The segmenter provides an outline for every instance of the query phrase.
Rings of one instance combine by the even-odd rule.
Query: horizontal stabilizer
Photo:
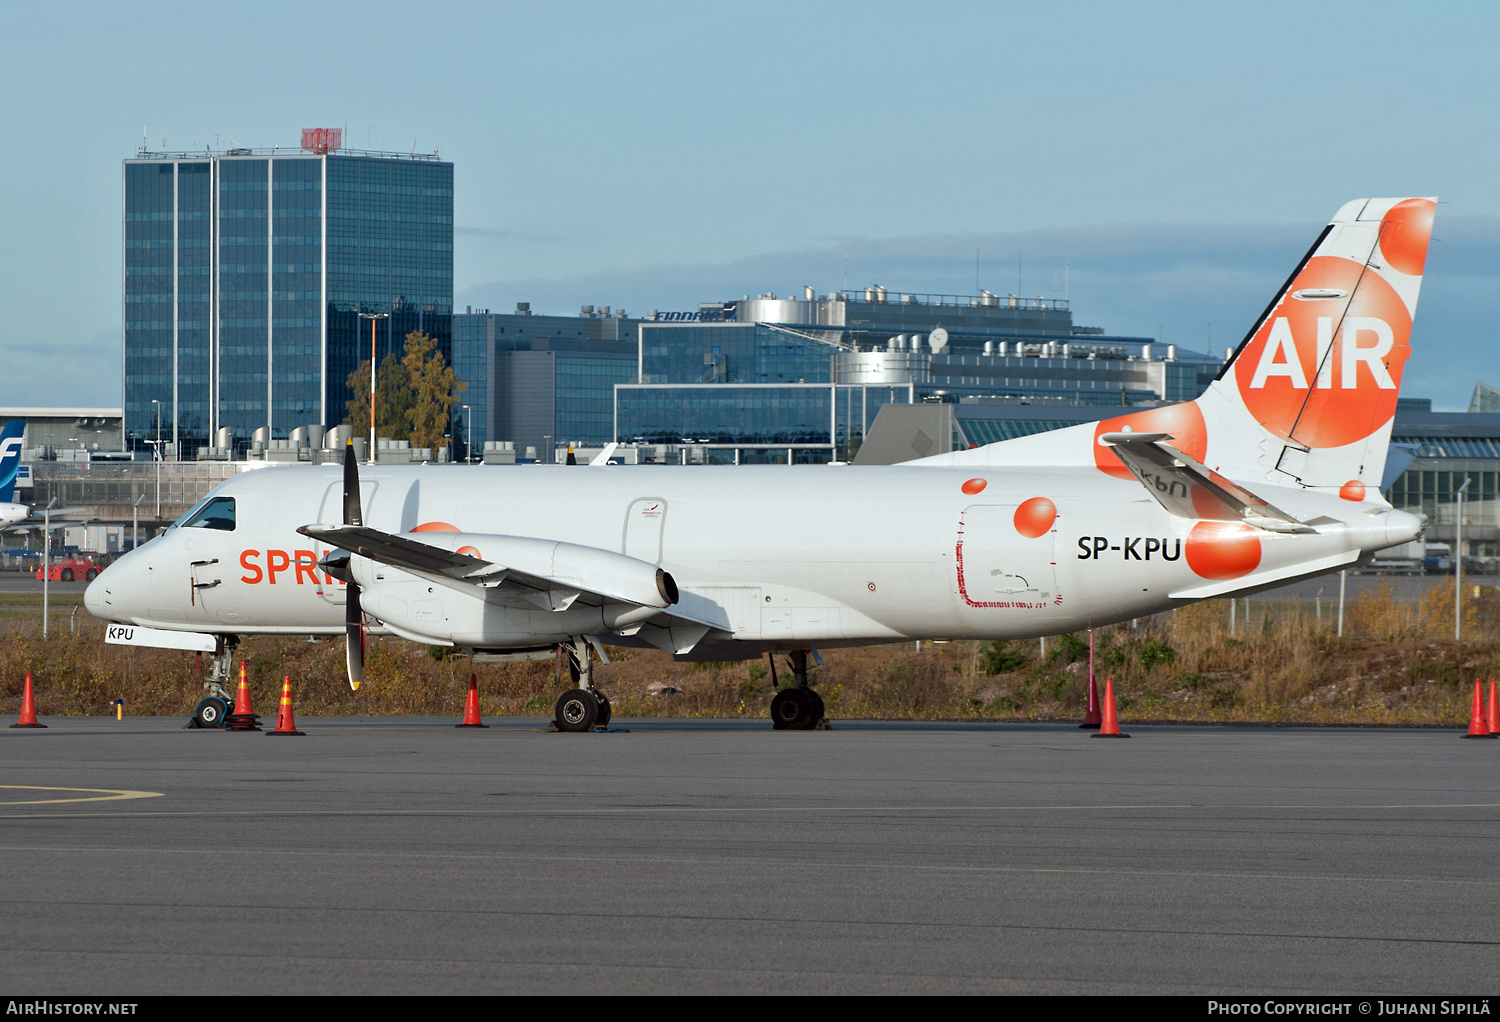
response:
[[[1238,521],[1269,531],[1303,533],[1316,531],[1165,442],[1172,437],[1165,433],[1104,433],[1099,440],[1107,444],[1165,510],[1174,515],[1187,518]]]

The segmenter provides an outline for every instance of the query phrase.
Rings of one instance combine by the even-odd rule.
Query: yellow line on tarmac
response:
[[[0,785],[0,791],[73,792],[89,793],[88,797],[73,797],[19,800],[0,798],[0,806],[11,806],[125,800],[158,797],[163,797],[163,793],[127,790],[32,786],[20,785]]]

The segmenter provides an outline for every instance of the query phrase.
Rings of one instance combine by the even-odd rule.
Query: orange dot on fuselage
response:
[[[1185,551],[1189,567],[1200,577],[1213,580],[1234,579],[1250,573],[1258,566],[1262,553],[1259,535],[1249,526],[1236,522],[1203,521],[1194,525],[1186,540]]]
[[[1037,538],[1047,533],[1051,528],[1057,517],[1056,507],[1050,499],[1043,497],[1036,497],[1023,502],[1016,510],[1013,521],[1018,532],[1029,538]]]
[[[975,495],[981,492],[987,485],[987,480],[980,478],[972,478],[962,484],[961,489],[964,494],[971,495]]]
[[[446,532],[455,533],[463,531],[456,526],[445,522],[437,521],[418,524],[410,531],[416,533],[423,533],[428,532],[439,533]]]

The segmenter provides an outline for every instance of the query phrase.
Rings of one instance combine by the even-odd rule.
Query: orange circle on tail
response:
[[[1017,509],[1013,518],[1014,526],[1021,535],[1031,538],[1039,538],[1050,530],[1057,517],[1056,507],[1050,499],[1043,497],[1035,497],[1023,502]]]
[[[1096,426],[1094,433],[1094,462],[1099,470],[1115,477],[1128,480],[1136,478],[1108,446],[1099,444],[1099,439],[1103,434],[1112,432],[1165,433],[1172,437],[1167,442],[1176,449],[1201,462],[1207,455],[1207,428],[1201,411],[1195,401],[1181,404],[1138,412],[1101,421]]]
[[[1237,578],[1248,574],[1258,566],[1262,554],[1260,540],[1256,530],[1242,523],[1230,522],[1205,521],[1195,524],[1185,542],[1187,563],[1196,575],[1211,580],[1225,580]]]
[[[1398,203],[1385,214],[1380,241],[1380,250],[1391,267],[1406,275],[1419,275],[1423,273],[1435,211],[1435,203],[1429,199],[1411,198]]]
[[[1284,440],[1294,440],[1311,448],[1342,447],[1367,437],[1393,416],[1404,364],[1410,352],[1411,317],[1401,297],[1378,273],[1366,272],[1361,264],[1342,257],[1313,257],[1234,362],[1233,377],[1248,411],[1268,430]],[[1344,357],[1344,340],[1352,332],[1355,348],[1369,351],[1390,343],[1386,353],[1373,361]],[[1340,292],[1353,298],[1311,299],[1293,297],[1300,292]],[[1321,336],[1328,339],[1320,385],[1318,353]]]
[[[1366,488],[1364,483],[1358,480],[1350,480],[1339,489],[1339,496],[1343,499],[1356,502],[1365,500]]]

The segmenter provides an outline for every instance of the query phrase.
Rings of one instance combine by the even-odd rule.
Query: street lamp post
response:
[[[43,639],[48,638],[48,627],[50,612],[50,593],[49,589],[50,575],[50,518],[51,510],[58,500],[54,497],[49,502],[44,511],[42,576],[44,585],[43,590],[44,601],[43,612]]]
[[[1455,552],[1455,641],[1459,641],[1461,634],[1462,574],[1462,559],[1463,553],[1462,542],[1463,508],[1464,495],[1473,478],[1469,476],[1457,490]]]
[[[156,406],[156,435],[153,443],[154,459],[156,463],[156,518],[159,522],[161,518],[161,405],[160,399],[152,399],[152,403]]]
[[[466,456],[466,463],[472,464],[472,411],[470,406],[466,404],[461,406],[466,413],[467,425]]]
[[[371,323],[371,369],[370,392],[370,430],[369,449],[367,453],[367,463],[374,463],[376,459],[376,448],[377,444],[375,411],[376,393],[376,320],[387,318],[389,313],[366,313],[360,312],[359,317],[365,319],[369,319]]]

